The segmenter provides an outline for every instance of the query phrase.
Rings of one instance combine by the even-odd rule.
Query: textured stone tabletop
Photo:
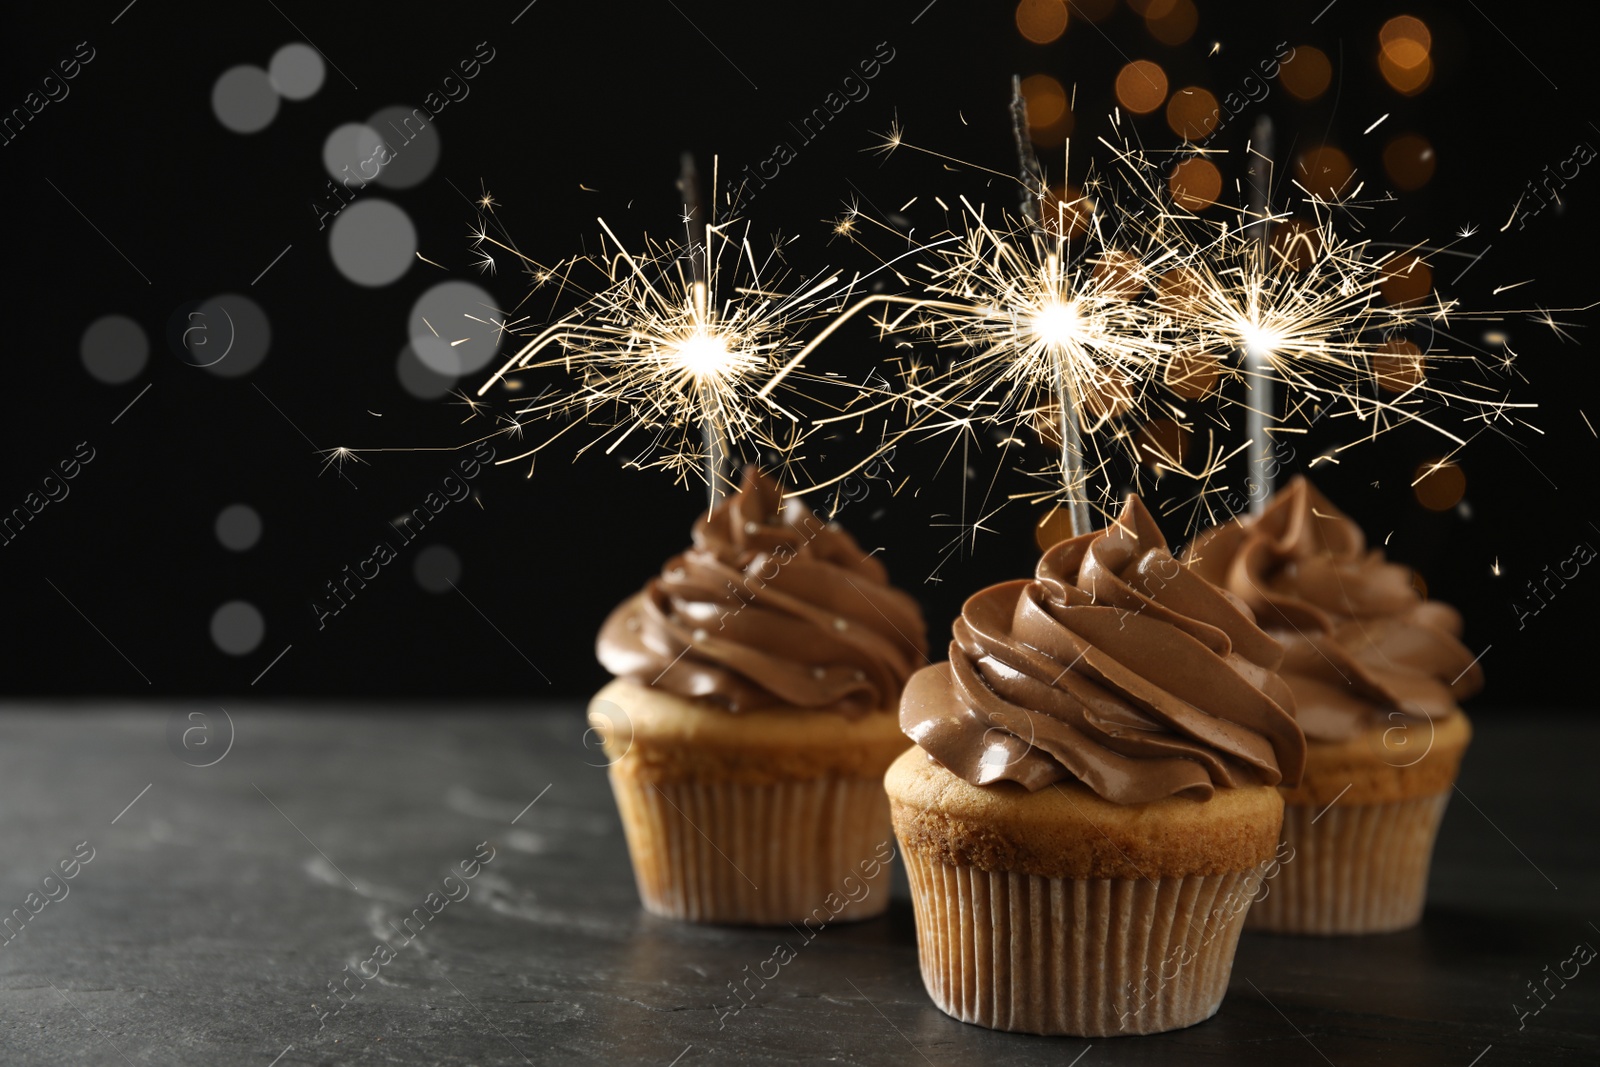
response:
[[[1563,982],[1547,980],[1583,941],[1600,948],[1594,756],[1600,731],[1591,717],[1484,716],[1442,831],[1424,924],[1400,935],[1334,940],[1244,936],[1226,1001],[1213,1021],[1169,1035],[1084,1041],[991,1033],[944,1017],[925,997],[917,970],[912,915],[901,876],[887,917],[823,930],[737,1014],[728,986],[770,956],[786,931],[680,926],[641,912],[599,754],[586,748],[576,707],[465,710],[254,706],[11,706],[0,712],[0,913],[11,917],[0,940],[0,1064],[327,1064],[712,1063],[967,1064],[1450,1064],[1459,1067],[1600,1062],[1600,963]]]

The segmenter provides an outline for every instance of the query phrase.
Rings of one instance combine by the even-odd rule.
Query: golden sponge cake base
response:
[[[885,777],[893,821],[911,882],[923,983],[936,1005],[957,1019],[999,1030],[1092,1037],[1167,1031],[1199,1023],[1217,1012],[1226,991],[1239,933],[1279,837],[1283,801],[1271,786],[1219,790],[1208,802],[1174,798],[1143,805],[1114,805],[1077,783],[1031,792],[1012,786],[972,786],[914,748],[896,760]]]
[[[687,921],[739,924],[827,923],[868,918],[884,911],[890,899],[886,856],[892,854],[893,837],[881,778],[885,767],[909,744],[891,712],[875,711],[853,718],[835,713],[782,708],[738,713],[619,679],[604,687],[590,703],[590,724],[601,736],[641,900],[652,914]]]
[[[1467,716],[1458,713],[1436,724],[1412,720],[1381,723],[1347,742],[1309,742],[1306,774],[1297,788],[1282,790],[1286,799],[1281,870],[1249,913],[1247,929],[1279,933],[1318,935],[1355,935],[1398,931],[1418,924],[1424,909],[1431,858],[1439,827],[1472,731]]]

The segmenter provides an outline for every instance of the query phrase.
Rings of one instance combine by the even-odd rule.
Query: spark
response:
[[[978,426],[995,426],[1006,439],[1025,426],[1064,445],[1063,468],[1056,471],[1053,494],[1084,497],[1104,462],[1093,435],[1132,410],[1142,410],[1171,349],[1163,313],[1136,297],[1151,284],[1156,265],[1175,254],[1148,226],[1109,227],[1117,212],[1097,213],[1088,194],[1046,206],[1055,215],[1042,227],[1012,215],[989,213],[962,196],[959,217],[946,232],[919,249],[920,294],[867,297],[844,313],[850,316],[868,305],[893,307],[877,320],[881,335],[904,344],[926,343],[947,357],[936,363],[907,360],[897,387],[862,397],[862,404],[819,423],[844,422],[880,408],[899,407],[907,417],[901,435],[970,437]],[[1131,455],[1137,446],[1130,432],[1106,433],[1113,447]],[[1061,388],[1071,400],[1072,419],[1064,421],[1056,399]],[[1069,242],[1080,227],[1089,231],[1083,248]],[[1103,197],[1111,190],[1092,182],[1088,186]],[[1087,477],[1072,477],[1074,465]]]
[[[496,417],[496,421],[507,427],[500,432],[512,440],[523,440],[523,424],[511,415],[501,414]]]
[[[1534,320],[1539,324],[1548,328],[1562,341],[1572,341],[1576,340],[1564,328],[1569,323],[1562,323],[1555,319],[1553,314],[1550,310],[1539,308]]]
[[[513,401],[516,433],[537,423],[555,423],[550,432],[500,463],[527,459],[573,433],[582,439],[578,453],[600,444],[608,454],[620,452],[629,466],[670,470],[677,482],[703,477],[709,431],[721,447],[750,457],[765,451],[791,457],[799,442],[779,429],[801,425],[791,404],[809,401],[809,387],[838,380],[807,372],[797,373],[781,395],[758,391],[801,346],[797,333],[807,324],[836,312],[854,285],[829,271],[806,276],[788,293],[782,290],[790,275],[782,260],[788,240],[778,237],[762,257],[755,253],[748,224],[738,220],[706,226],[706,242],[693,248],[646,238],[641,249],[630,250],[602,219],[604,242],[590,265],[604,273],[601,284],[578,305],[535,332],[476,391],[480,398],[515,374],[561,371],[568,383],[532,399]]]
[[[851,204],[844,213],[836,220],[833,227],[833,235],[837,237],[849,237],[856,231],[857,219],[860,213],[857,205]]]
[[[1495,366],[1499,373],[1506,375],[1517,373],[1516,362],[1519,354],[1509,346],[1507,337],[1501,336],[1488,342],[1501,345],[1501,352],[1495,362]]]
[[[892,118],[889,130],[881,136],[880,143],[865,150],[887,157],[896,151],[903,143],[903,129],[897,115]]]
[[[1389,113],[1385,113],[1376,120],[1368,127],[1363,131],[1363,135],[1369,134],[1381,124],[1389,117]]]
[[[1127,143],[1103,139],[1110,167],[1091,167],[1076,192],[1032,193],[1021,216],[915,188],[902,211],[943,212],[944,227],[906,247],[921,228],[850,201],[831,232],[864,248],[880,233],[898,248],[865,277],[823,271],[795,276],[786,262],[788,240],[775,236],[758,256],[747,221],[708,224],[703,241],[624,243],[602,219],[600,251],[546,266],[490,235],[482,220],[469,236],[492,264],[490,245],[520,259],[535,290],[556,290],[548,313],[487,324],[523,343],[479,388],[466,418],[480,414],[490,392],[513,394],[531,377],[537,396],[513,396],[490,434],[529,443],[501,463],[530,460],[559,441],[619,454],[626,466],[667,469],[680,482],[706,477],[704,460],[723,448],[782,470],[791,484],[813,434],[868,438],[859,464],[800,491],[831,487],[904,439],[943,440],[967,482],[974,445],[999,439],[1001,463],[1014,463],[1029,439],[1060,447],[1058,466],[1024,472],[1042,487],[1007,499],[1055,503],[1094,497],[1110,511],[1129,476],[1191,483],[1192,516],[1216,516],[1229,465],[1245,450],[1230,420],[1251,405],[1251,385],[1270,380],[1285,409],[1266,412],[1272,436],[1303,431],[1328,415],[1356,428],[1311,462],[1337,464],[1342,451],[1406,424],[1441,434],[1459,451],[1477,431],[1507,433],[1528,407],[1471,376],[1496,364],[1450,350],[1452,321],[1479,318],[1440,296],[1399,305],[1384,299],[1386,282],[1414,271],[1439,250],[1350,239],[1338,223],[1359,223],[1361,185],[1331,202],[1307,192],[1281,214],[1243,211],[1229,219],[1204,218],[1173,204],[1165,171]],[[845,322],[868,311],[891,355],[866,379],[812,369],[807,360]],[[901,148],[1017,186],[1019,178],[908,143],[897,116],[874,150],[887,157]],[[949,548],[965,552],[993,514],[988,496]],[[899,279],[904,290],[858,295],[870,277]],[[1157,418],[1175,425],[1180,444],[1147,431]],[[1551,312],[1540,310],[1542,324],[1566,336]],[[1509,373],[1516,355],[1505,346],[1498,366]],[[360,457],[338,448],[328,462]]]
[[[1476,223],[1467,223],[1456,231],[1456,235],[1460,238],[1465,239],[1473,236],[1478,232],[1478,227]]]
[[[959,200],[960,210],[939,235],[918,247],[907,293],[867,297],[841,315],[848,318],[868,303],[884,310],[876,322],[883,337],[900,345],[901,378],[892,389],[862,392],[857,405],[820,422],[843,422],[888,406],[905,413],[900,436],[964,439],[983,425],[1005,440],[1028,436],[1055,447],[1064,433],[1081,434],[1082,470],[1105,511],[1132,471],[1136,488],[1145,471],[1196,483],[1195,509],[1210,511],[1206,496],[1224,491],[1224,465],[1250,443],[1230,449],[1211,442],[1191,460],[1141,430],[1155,418],[1168,419],[1192,441],[1198,429],[1190,401],[1221,425],[1250,406],[1253,382],[1270,380],[1286,408],[1266,413],[1273,436],[1302,431],[1325,416],[1348,419],[1355,429],[1311,462],[1338,465],[1342,451],[1403,425],[1421,426],[1462,448],[1472,434],[1461,422],[1509,423],[1512,411],[1536,405],[1476,393],[1477,356],[1452,352],[1447,330],[1455,318],[1482,318],[1443,298],[1394,305],[1383,297],[1387,281],[1416,271],[1434,251],[1421,244],[1393,248],[1346,236],[1338,222],[1363,206],[1356,190],[1332,202],[1307,192],[1279,215],[1241,212],[1233,219],[1209,220],[1173,205],[1164,170],[1131,146],[1102,138],[1112,166],[1090,169],[1079,193],[1035,195],[1045,226]],[[1068,487],[1063,466],[1036,473],[1044,489],[1012,498],[1059,504]],[[952,157],[907,142],[897,123],[882,143],[950,162]],[[1077,418],[1064,427],[1054,393],[1063,380]],[[865,218],[856,215],[849,237],[862,242]],[[1278,227],[1270,243],[1258,235],[1268,224]],[[1428,335],[1427,352],[1408,339]]]
[[[1596,434],[1595,428],[1584,411],[1580,408],[1579,411],[1580,415],[1590,430],[1592,435],[1600,437],[1600,434]]]
[[[1518,198],[1514,204],[1508,217],[1504,225],[1500,227],[1499,232],[1506,232],[1515,220],[1523,198],[1520,194]]]
[[[1414,272],[1433,252],[1423,244],[1389,247],[1347,237],[1334,220],[1351,201],[1328,202],[1310,195],[1293,211],[1258,219],[1242,213],[1232,222],[1199,223],[1183,220],[1187,250],[1172,273],[1179,276],[1163,300],[1187,346],[1199,352],[1243,351],[1255,357],[1223,373],[1250,386],[1260,377],[1287,395],[1315,401],[1335,417],[1352,419],[1360,429],[1313,463],[1338,463],[1338,453],[1404,424],[1424,427],[1462,448],[1470,436],[1465,422],[1502,419],[1508,411],[1537,405],[1475,394],[1476,374],[1485,367],[1474,354],[1452,352],[1448,329],[1453,318],[1484,318],[1434,294],[1430,302],[1390,303],[1385,284]],[[1304,419],[1301,412],[1267,413],[1280,430]],[[1264,245],[1254,231],[1269,222],[1280,227]],[[1223,391],[1218,399],[1223,408],[1251,403]],[[1427,335],[1427,351],[1410,339]]]
[[[336,447],[324,451],[325,461],[319,474],[325,473],[331,466],[341,470],[347,462],[353,461],[365,464],[367,462],[358,455],[356,450],[344,447]]]
[[[450,394],[456,398],[452,403],[466,407],[468,411],[467,417],[461,421],[465,422],[482,414],[487,409],[488,405],[460,389],[453,389]]]

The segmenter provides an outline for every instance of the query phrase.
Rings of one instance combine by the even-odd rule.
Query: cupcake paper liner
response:
[[[1434,797],[1416,797],[1373,805],[1332,806],[1317,817],[1317,807],[1287,804],[1283,810],[1283,840],[1295,850],[1262,889],[1264,895],[1251,907],[1248,928],[1287,934],[1377,934],[1417,925],[1427,898],[1427,870],[1434,854],[1434,839],[1451,793],[1435,793]]]
[[[945,1012],[962,1021],[1000,1030],[1091,1037],[1162,1032],[1199,1023],[1217,1012],[1227,988],[1238,938],[1261,872],[1254,869],[1213,875],[1129,880],[1079,880],[952,866],[902,847],[912,889],[922,974],[929,996]]]
[[[883,913],[890,899],[886,857],[893,840],[887,799],[880,780],[830,777],[762,785],[710,782],[657,783],[620,774],[613,768],[609,775],[622,819],[642,903],[653,914],[680,920],[742,924],[824,923],[868,918]]]
[[[1273,932],[1328,935],[1392,932],[1416,925],[1422,915],[1434,842],[1450,793],[1370,805],[1334,806],[1321,813],[1306,805],[1286,804],[1283,839],[1294,851],[1264,887],[1249,912],[1247,929]]]

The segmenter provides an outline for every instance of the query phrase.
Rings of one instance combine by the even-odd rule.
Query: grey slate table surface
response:
[[[732,1004],[727,985],[770,956],[783,931],[691,926],[657,920],[640,911],[599,754],[585,748],[578,708],[364,709],[230,705],[233,747],[212,767],[191,766],[221,753],[228,723],[217,707],[11,706],[0,709],[0,915],[22,907],[29,920],[0,947],[0,1064],[329,1064],[714,1063],[963,1064],[1436,1064],[1466,1067],[1600,1062],[1600,963],[1590,964],[1538,1002],[1526,985],[1563,968],[1580,941],[1600,948],[1600,869],[1595,844],[1600,727],[1591,716],[1483,715],[1436,852],[1427,916],[1418,930],[1366,939],[1242,938],[1229,994],[1215,1019],[1185,1031],[1145,1038],[1049,1039],[989,1032],[948,1019],[926,1000],[917,970],[912,916],[902,879],[887,917],[824,929],[745,1009],[722,1020],[713,1006]],[[405,943],[391,925],[424,903],[459,863],[494,850],[462,900],[444,903],[424,931]],[[42,882],[61,862],[93,851],[70,881]],[[215,747],[177,745],[182,729],[210,726]],[[328,984],[378,967],[373,981],[349,980],[340,1011]],[[367,965],[379,936],[401,947],[388,962]]]

